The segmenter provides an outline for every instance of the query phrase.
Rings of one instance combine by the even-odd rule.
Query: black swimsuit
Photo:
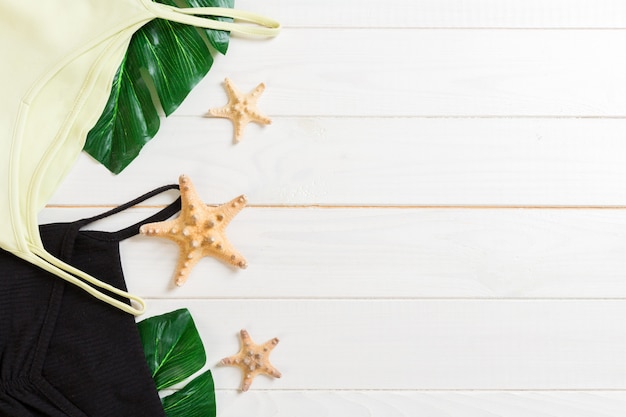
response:
[[[132,316],[88,295],[77,287],[7,252],[0,250],[0,379],[0,417],[60,416],[84,417],[165,416],[146,362],[135,322]],[[119,254],[119,242],[138,233],[139,227],[146,223],[165,220],[180,210],[180,199],[144,221],[117,232],[83,231],[79,229],[90,223],[119,212],[166,190],[175,189],[177,185],[162,187],[104,214],[70,223],[58,223],[41,226],[40,231],[46,249],[52,254],[69,263],[118,288],[126,290]]]

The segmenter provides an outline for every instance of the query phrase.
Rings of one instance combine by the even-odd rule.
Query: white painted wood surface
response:
[[[100,212],[188,173],[207,202],[215,205],[245,192],[251,204],[229,225],[228,236],[250,262],[247,271],[234,270],[211,259],[202,260],[183,289],[170,287],[176,257],[176,245],[137,236],[122,243],[122,260],[130,289],[149,299],[147,316],[189,306],[204,338],[217,385],[219,417],[319,416],[622,417],[626,408],[626,331],[626,121],[626,3],[618,0],[400,0],[374,3],[368,0],[323,1],[239,0],[236,6],[277,17],[286,28],[274,41],[233,40],[227,56],[216,60],[214,68],[127,171],[115,178],[84,155],[41,215],[41,222],[70,220]],[[258,104],[275,122],[267,127],[249,126],[241,143],[233,146],[229,121],[201,117],[207,109],[225,104],[221,81],[228,75],[244,92],[265,81],[267,89]],[[281,339],[271,358],[284,375],[279,381],[259,377],[248,394],[237,393],[239,370],[215,366],[220,358],[235,353],[240,328],[247,328],[258,342],[277,336]],[[174,192],[94,226],[114,230],[146,216],[176,196]]]
[[[437,205],[485,206],[626,206],[626,136],[626,119],[478,119],[362,118],[300,117],[276,119],[272,125],[262,128],[251,125],[241,143],[234,147],[230,141],[232,128],[227,121],[190,117],[173,117],[165,121],[159,134],[128,169],[115,178],[84,154],[53,199],[52,204],[90,205],[122,203],[134,197],[137,191],[173,182],[181,172],[196,173],[194,182],[205,191],[207,201],[213,204],[228,200],[238,193],[246,193],[252,205],[432,206]],[[91,187],[94,181],[101,185],[97,188]],[[167,202],[169,197],[156,201]]]
[[[233,269],[209,258],[197,265],[186,285],[173,291],[171,262],[178,250],[175,243],[139,236],[122,243],[122,259],[132,290],[152,298],[263,299],[281,298],[342,299],[413,299],[420,298],[541,299],[626,298],[626,256],[626,220],[623,210],[559,209],[416,209],[378,208],[246,208],[229,226],[228,237],[249,261],[249,267],[244,271]],[[147,217],[156,209],[141,208],[108,220],[100,225],[113,231]],[[99,209],[65,209],[46,209],[41,221],[70,220],[94,215]],[[131,279],[145,275],[148,270],[150,279]]]

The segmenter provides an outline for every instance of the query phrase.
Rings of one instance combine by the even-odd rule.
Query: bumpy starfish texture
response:
[[[246,261],[225,237],[225,228],[236,214],[243,209],[247,201],[243,195],[217,207],[211,207],[202,202],[189,178],[183,174],[179,179],[182,206],[179,217],[171,220],[143,225],[140,229],[140,233],[150,236],[162,237],[174,241],[180,248],[179,258],[175,274],[175,283],[179,286],[183,285],[187,279],[190,272],[200,259],[206,256],[211,256],[238,267],[243,268],[248,267]]]
[[[234,126],[234,141],[239,142],[243,134],[245,126],[250,122],[254,122],[266,125],[270,124],[271,120],[266,116],[262,115],[257,108],[257,102],[260,96],[265,89],[265,84],[261,83],[249,94],[242,94],[232,83],[227,77],[224,83],[229,99],[228,103],[224,107],[209,109],[209,115],[231,119]]]
[[[277,369],[273,367],[269,361],[269,355],[273,349],[279,342],[278,338],[274,338],[260,345],[254,343],[246,330],[241,330],[240,334],[241,342],[241,350],[235,355],[222,359],[220,364],[236,366],[242,369],[243,373],[243,380],[241,388],[242,391],[247,391],[250,387],[254,378],[260,374],[265,374],[276,378],[280,378],[281,374]]]

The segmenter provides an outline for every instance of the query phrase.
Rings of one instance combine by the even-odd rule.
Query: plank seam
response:
[[[363,209],[406,210],[622,210],[626,209],[626,205],[336,205],[318,204],[266,205],[260,204],[256,205],[252,204],[248,204],[245,208],[256,209],[338,209],[344,210]],[[75,205],[51,204],[46,206],[47,209],[109,209],[118,206],[114,204],[110,205],[89,204],[83,205]],[[138,205],[131,208],[134,209],[162,209],[167,205]],[[218,205],[207,204],[210,206],[216,206]]]
[[[307,118],[330,119],[384,119],[388,120],[401,119],[497,119],[514,119],[527,120],[540,119],[574,120],[578,119],[589,120],[626,120],[626,115],[534,115],[530,114],[524,115],[474,115],[470,114],[462,115],[440,115],[436,114],[428,115],[348,115],[314,114],[292,115],[284,114],[272,114],[272,118],[277,119],[298,119]],[[168,119],[181,118],[186,118],[205,119],[205,115],[183,114],[174,114]]]
[[[379,392],[418,392],[435,393],[439,392],[444,393],[450,392],[461,393],[465,392],[468,393],[474,392],[487,393],[491,392],[495,393],[502,392],[513,393],[517,392],[522,393],[531,393],[535,392],[540,393],[554,392],[573,393],[588,393],[592,392],[599,393],[609,393],[613,392],[626,393],[626,389],[618,388],[613,389],[609,388],[573,388],[569,389],[565,388],[532,388],[516,389],[512,388],[508,389],[489,388],[479,389],[443,389],[439,388],[427,389],[390,388],[374,389],[360,389],[340,388],[336,389],[322,388],[309,388],[305,389],[301,388],[282,388],[280,389],[253,389],[257,392],[308,392]],[[236,389],[215,388],[216,391],[229,392],[240,392]]]
[[[221,297],[217,296],[211,297],[192,297],[186,296],[178,298],[174,298],[170,296],[157,297],[145,296],[144,300],[161,301],[167,301],[176,300],[177,302],[188,301],[266,301],[323,301],[378,302],[400,301],[405,302],[416,301],[439,302],[468,301],[483,302],[487,301],[492,302],[526,302],[530,301],[535,302],[597,302],[601,301],[622,302],[626,301],[626,297],[373,297],[336,297],[330,296],[320,297],[294,297],[284,296],[262,297]]]
[[[297,26],[283,25],[281,28],[291,30],[427,30],[456,31],[454,30],[495,31],[621,31],[626,30],[626,27],[620,26],[544,26],[521,26],[517,27],[503,26],[354,26],[312,25],[302,25]]]

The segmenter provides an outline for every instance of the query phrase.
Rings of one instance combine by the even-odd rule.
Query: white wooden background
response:
[[[191,310],[203,336],[216,383],[219,417],[424,416],[623,417],[626,407],[626,12],[624,0],[343,0],[238,0],[237,7],[270,15],[283,23],[284,31],[273,41],[233,38],[228,55],[217,60],[213,69],[128,170],[115,178],[84,155],[40,217],[42,222],[74,219],[99,212],[188,174],[208,204],[219,204],[245,192],[251,203],[229,226],[229,238],[250,261],[247,271],[234,270],[210,258],[200,263],[183,289],[170,287],[178,247],[163,240],[135,237],[122,244],[123,263],[130,289],[149,299],[147,317],[185,306]],[[208,108],[222,106],[227,100],[221,82],[229,76],[245,92],[265,81],[267,88],[259,107],[275,121],[270,127],[249,126],[240,144],[233,145],[230,121],[202,118]],[[239,369],[215,366],[219,359],[237,352],[239,328],[247,328],[258,343],[276,336],[282,339],[270,358],[283,375],[279,381],[259,376],[248,393],[238,394]],[[173,193],[104,223],[101,227],[115,229],[153,212],[174,197]]]

